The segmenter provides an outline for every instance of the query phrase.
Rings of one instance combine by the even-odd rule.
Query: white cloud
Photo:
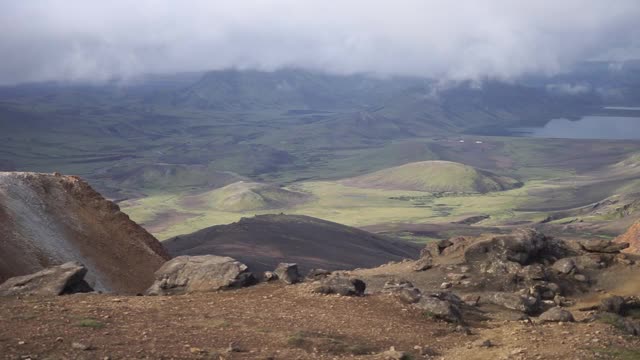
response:
[[[525,73],[553,73],[575,61],[592,58],[615,49],[628,49],[626,53],[632,53],[640,34],[637,24],[640,13],[640,3],[636,0],[618,0],[611,2],[596,0],[540,0],[532,2],[500,0],[461,0],[448,2],[419,0],[379,1],[373,0],[270,0],[217,1],[33,0],[35,1],[0,1],[0,83],[49,80],[103,80],[112,77],[128,77],[147,72],[167,72],[221,69],[232,67],[270,70],[288,66],[305,67],[339,73],[366,72],[389,74],[422,75],[453,79],[464,79],[488,76],[507,78]]]

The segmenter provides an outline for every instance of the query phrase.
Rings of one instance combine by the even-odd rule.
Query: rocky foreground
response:
[[[638,255],[621,253],[629,244],[597,240],[568,242],[548,237],[532,229],[520,229],[509,235],[458,238],[430,243],[422,252],[420,259],[394,262],[375,268],[332,272],[316,269],[303,278],[295,264],[282,263],[273,271],[256,274],[235,259],[211,255],[173,258],[159,269],[145,296],[118,296],[83,292],[84,266],[72,263],[10,280],[0,286],[0,351],[6,358],[151,359],[311,359],[315,358],[428,359],[636,359],[640,357],[640,292]]]
[[[462,330],[458,325],[432,319],[419,309],[402,304],[393,296],[381,293],[362,297],[344,297],[337,295],[319,295],[309,292],[304,285],[288,286],[281,283],[270,283],[232,291],[164,297],[122,297],[105,295],[85,294],[47,298],[0,298],[0,352],[5,359],[286,359],[332,359],[336,358],[393,359],[457,359],[637,359],[640,339],[601,321],[581,322],[590,316],[588,312],[575,311],[576,322],[555,322],[543,323],[518,320],[487,320],[480,326]],[[392,346],[397,352],[388,352]]]

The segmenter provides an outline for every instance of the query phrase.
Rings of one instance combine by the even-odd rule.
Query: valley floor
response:
[[[0,298],[0,355],[4,359],[250,359],[381,358],[379,354],[391,347],[411,354],[410,358],[461,359],[639,359],[640,338],[623,334],[609,325],[601,323],[580,323],[580,312],[575,311],[578,322],[548,325],[532,325],[517,321],[489,321],[471,328],[470,336],[456,331],[455,325],[435,321],[383,294],[369,295],[361,298],[315,295],[306,290],[305,285],[262,284],[254,287],[224,292],[166,297],[145,297],[86,294],[47,298]],[[486,339],[495,345],[490,347],[478,346]]]

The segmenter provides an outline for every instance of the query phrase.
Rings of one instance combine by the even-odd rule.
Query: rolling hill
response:
[[[521,185],[517,180],[455,162],[434,160],[411,163],[382,170],[354,178],[343,180],[343,184],[354,187],[433,192],[483,193],[511,189]]]
[[[239,181],[214,190],[187,197],[183,202],[193,208],[214,208],[218,210],[236,212],[260,210],[287,208],[304,202],[310,199],[312,195],[290,190],[274,185],[252,182]]]
[[[391,239],[351,227],[307,216],[293,215],[260,215],[250,218],[244,218],[234,224],[214,226],[189,234],[179,236],[166,240],[164,244],[172,256],[213,254],[233,257],[248,265],[251,271],[260,271],[273,270],[279,262],[297,262],[303,272],[313,268],[322,268],[330,270],[377,266],[392,260],[398,261],[404,258],[416,258],[419,254],[420,246],[408,242]]]

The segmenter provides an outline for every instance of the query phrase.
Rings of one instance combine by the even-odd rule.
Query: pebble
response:
[[[485,340],[479,340],[473,343],[478,347],[486,347],[488,348],[494,346],[494,344],[490,341],[492,340],[487,339]]]
[[[73,349],[87,351],[92,349],[91,345],[84,344],[79,342],[73,342],[71,346]]]

